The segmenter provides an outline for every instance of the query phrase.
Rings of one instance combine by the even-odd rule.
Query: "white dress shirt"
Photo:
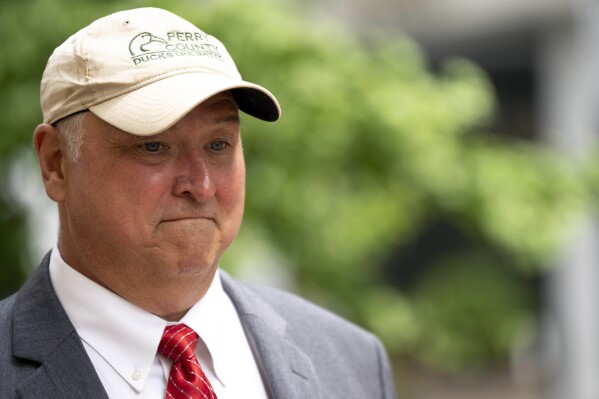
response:
[[[109,397],[113,399],[165,399],[166,388],[172,362],[156,352],[165,326],[170,323],[140,308],[82,275],[64,262],[56,245],[52,252],[49,266],[51,281],[60,301],[77,332]],[[222,286],[218,271],[206,295],[192,307],[179,322],[191,327],[199,336],[196,352],[200,365],[211,383],[219,399],[267,399],[267,393],[251,349],[234,306]]]

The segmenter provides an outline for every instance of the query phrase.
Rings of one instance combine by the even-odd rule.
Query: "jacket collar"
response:
[[[15,302],[13,332],[13,353],[15,357],[38,364],[38,368],[23,381],[17,389],[19,396],[23,399],[44,397],[109,399],[81,342],[59,301],[53,289],[49,274],[49,265],[50,253],[48,253],[37,270],[19,291]]]
[[[226,273],[221,273],[223,287],[233,302],[253,348],[272,398],[298,399],[307,397],[315,399],[321,398],[317,376],[310,358],[290,339],[286,333],[287,324],[280,314],[248,287],[232,280]]]

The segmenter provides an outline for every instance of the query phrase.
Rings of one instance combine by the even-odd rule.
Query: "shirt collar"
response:
[[[214,280],[206,293],[201,300],[192,306],[179,322],[185,324],[196,332],[202,340],[198,342],[198,347],[196,353],[207,350],[207,360],[212,362],[211,366],[215,375],[220,381],[222,385],[225,385],[226,373],[221,363],[228,356],[227,347],[223,342],[224,337],[223,332],[227,330],[226,326],[232,316],[237,317],[236,313],[232,314],[228,311],[231,306],[227,306],[230,301],[223,288],[220,278],[220,272],[217,270]]]
[[[160,340],[167,322],[161,318],[135,305],[91,280],[74,269],[63,260],[56,245],[51,254],[50,265],[50,277],[58,297],[81,339],[91,347],[126,381],[138,392],[142,391],[154,360]],[[222,287],[218,272],[205,296],[192,307],[180,321],[195,330],[207,346],[209,358],[215,359],[223,350],[219,332],[221,324],[219,316],[219,309],[228,299]],[[223,382],[224,374],[218,371],[218,362],[213,360],[216,377]]]

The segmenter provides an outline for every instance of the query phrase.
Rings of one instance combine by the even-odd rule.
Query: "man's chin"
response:
[[[217,263],[214,258],[204,259],[196,259],[190,260],[183,260],[178,263],[176,273],[177,275],[185,278],[200,277],[212,277],[217,267]]]

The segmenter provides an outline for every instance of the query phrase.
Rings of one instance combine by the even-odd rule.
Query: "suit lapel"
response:
[[[307,398],[316,399],[321,398],[318,379],[310,359],[286,334],[286,322],[273,308],[246,287],[235,282],[225,274],[221,273],[224,288],[234,303],[251,345],[252,345],[259,365],[262,369],[265,380],[273,399],[303,399]]]
[[[78,398],[109,399],[81,342],[59,301],[51,285],[48,266],[50,257],[48,253],[37,270],[19,292],[15,303],[13,331],[13,356],[40,365],[37,369],[25,379],[16,391],[21,399],[29,399],[46,397],[57,398]]]

